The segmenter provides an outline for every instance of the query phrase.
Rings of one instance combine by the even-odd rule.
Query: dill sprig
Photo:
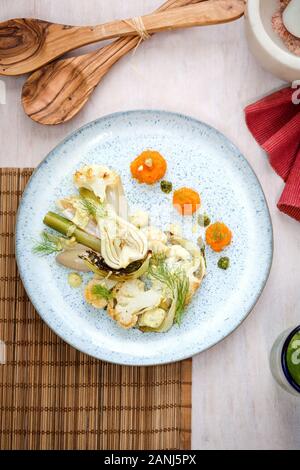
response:
[[[175,275],[178,275],[177,288],[177,298],[175,315],[175,319],[176,323],[180,325],[182,320],[186,304],[186,300],[189,292],[189,280],[187,276],[184,272],[181,272]]]
[[[108,301],[109,300],[112,298],[112,293],[109,289],[104,286],[100,284],[97,284],[92,287],[92,294],[98,297],[103,298]]]
[[[173,271],[169,269],[166,263],[166,255],[159,253],[152,256],[151,262],[148,273],[150,277],[160,282],[165,285],[170,292],[173,299],[176,303],[175,314],[175,322],[180,325],[185,307],[186,300],[189,290],[189,281],[187,276],[184,271],[177,269]]]
[[[97,202],[89,198],[88,198],[81,196],[81,202],[82,208],[86,211],[88,215],[93,217],[97,220],[99,218],[105,217],[107,214],[107,212],[104,207],[104,204],[99,201],[100,202]]]
[[[42,256],[48,255],[62,251],[63,248],[60,237],[58,237],[48,232],[44,231],[41,234],[41,238],[39,242],[38,240],[33,248],[33,253]]]

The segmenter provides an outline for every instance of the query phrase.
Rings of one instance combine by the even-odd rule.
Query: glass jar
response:
[[[283,332],[276,340],[272,348],[270,355],[270,364],[272,375],[279,385],[288,392],[300,397],[300,326],[289,329]]]

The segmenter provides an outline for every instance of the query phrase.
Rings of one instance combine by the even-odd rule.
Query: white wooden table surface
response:
[[[193,361],[193,413],[192,440],[194,449],[300,449],[300,401],[279,389],[271,377],[268,365],[268,354],[275,337],[287,327],[299,324],[300,302],[299,276],[300,270],[300,225],[278,211],[275,206],[284,184],[270,167],[264,154],[253,140],[244,123],[243,112],[244,106],[281,85],[280,81],[263,71],[248,51],[244,33],[244,21],[240,21],[231,24],[162,34],[141,46],[134,56],[127,57],[117,63],[95,92],[84,110],[69,123],[55,127],[44,127],[33,122],[24,115],[20,102],[20,93],[24,78],[3,78],[6,88],[6,105],[0,105],[0,118],[1,166],[35,166],[61,140],[70,132],[89,121],[106,114],[126,109],[153,108],[181,112],[200,119],[216,127],[236,143],[250,162],[262,183],[270,208],[274,226],[275,248],[273,267],[266,289],[254,310],[241,327],[219,345],[195,357]],[[0,20],[16,17],[35,17],[68,24],[91,24],[150,12],[160,4],[160,0],[85,0],[0,0]]]

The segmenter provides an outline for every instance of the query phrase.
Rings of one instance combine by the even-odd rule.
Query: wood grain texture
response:
[[[139,45],[140,41],[139,37],[122,38],[96,51],[73,58],[58,61],[48,65],[38,70],[27,79],[23,87],[22,94],[22,102],[25,113],[33,120],[42,124],[53,125],[68,121],[72,118],[80,111],[87,101],[95,88],[110,69],[119,59]],[[157,11],[164,11],[200,2],[203,0],[168,0]]]
[[[126,36],[135,36],[138,29],[140,35],[144,31],[150,34],[167,30],[172,30],[197,26],[202,26],[229,22],[241,17],[244,12],[245,4],[244,0],[219,0],[216,4],[213,0],[209,0],[196,5],[190,5],[183,10],[177,9],[159,12],[139,17],[139,22],[142,26],[137,28],[135,24],[135,18],[131,19],[114,21],[100,25],[82,27],[50,23],[36,19],[12,19],[7,22],[0,24],[0,74],[7,75],[17,75],[27,73],[37,69],[66,53],[79,47],[96,42]]]
[[[62,123],[69,120],[80,111],[87,101],[95,88],[114,63],[135,47],[139,41],[133,38],[124,42],[120,40],[112,45],[106,46],[98,51],[52,63],[38,70],[29,77],[25,83],[22,90],[22,103],[25,113],[32,119],[41,124],[54,125]]]
[[[164,33],[145,42],[136,52],[115,65],[97,88],[80,114],[67,123],[54,127],[40,126],[25,116],[19,100],[23,79],[1,78],[6,87],[6,105],[0,105],[0,136],[2,148],[0,162],[2,166],[36,166],[47,153],[72,131],[90,121],[107,114],[130,109],[163,109],[187,114],[213,125],[228,136],[237,145],[253,167],[263,187],[270,209],[274,227],[275,249],[272,271],[264,293],[246,322],[233,334],[217,346],[193,358],[193,372],[192,445],[194,449],[300,449],[300,402],[277,387],[269,371],[268,356],[273,340],[287,327],[298,324],[300,299],[299,280],[300,238],[299,224],[278,211],[276,203],[283,189],[283,182],[272,170],[264,154],[257,145],[245,125],[243,107],[281,86],[282,82],[263,70],[248,51],[243,20],[226,25]],[[113,0],[109,1],[101,0],[38,0],[0,0],[0,21],[12,17],[32,17],[45,18],[58,23],[86,24],[101,23],[114,18],[142,15],[159,7],[161,0]],[[91,46],[80,52],[87,52],[96,46]]]

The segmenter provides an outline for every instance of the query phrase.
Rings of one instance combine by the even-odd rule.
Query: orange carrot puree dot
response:
[[[159,152],[151,150],[147,150],[143,152],[131,163],[130,167],[133,178],[137,179],[140,183],[153,184],[162,179],[166,172],[167,168],[167,164],[165,159]]]
[[[199,194],[195,190],[188,188],[184,187],[175,191],[173,197],[173,205],[178,211],[181,215],[191,215],[199,209],[201,204],[201,200]]]
[[[220,222],[215,222],[217,223],[212,224],[207,228],[206,233],[206,242],[214,251],[219,252],[226,248],[231,243],[232,239],[232,232],[224,223]]]

